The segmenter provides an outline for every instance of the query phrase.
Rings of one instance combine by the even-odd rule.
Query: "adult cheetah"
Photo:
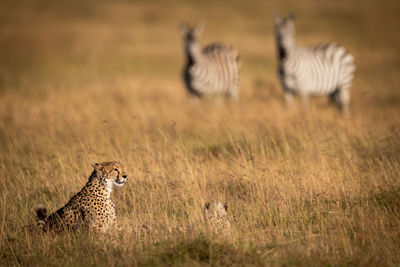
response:
[[[50,230],[58,232],[64,230],[69,230],[86,229],[92,232],[98,232],[105,233],[109,228],[115,224],[116,220],[114,205],[110,197],[112,191],[114,187],[121,187],[126,183],[127,176],[122,165],[118,162],[105,162],[101,163],[94,163],[93,166],[94,169],[85,186],[78,193],[74,195],[66,205],[51,214],[47,218],[46,213],[46,207],[40,206],[36,209],[37,217],[37,222],[41,229],[46,231]]]

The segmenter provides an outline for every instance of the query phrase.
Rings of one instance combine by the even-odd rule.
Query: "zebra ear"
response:
[[[179,26],[179,28],[180,32],[184,35],[187,34],[188,30],[189,32],[189,27],[188,23],[184,22],[181,22]]]
[[[205,28],[206,24],[207,23],[203,20],[201,20],[196,26],[194,31],[196,36],[198,36],[202,35],[203,32]]]
[[[278,14],[274,14],[274,21],[276,25],[278,25],[282,23],[282,19]]]

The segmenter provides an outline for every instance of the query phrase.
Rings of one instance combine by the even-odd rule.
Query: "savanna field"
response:
[[[7,1],[0,3],[0,265],[119,265],[226,265],[283,265],[400,266],[400,65],[400,2],[384,0],[292,1],[210,1],[92,1]],[[350,115],[347,119],[325,98],[312,99],[306,111],[297,98],[294,108],[286,107],[277,74],[277,58],[272,14],[286,15],[292,11],[296,14],[297,43],[306,46],[332,41],[339,43],[353,54],[357,67],[351,95]],[[51,212],[61,207],[85,184],[92,170],[92,163],[115,160],[124,163],[128,176],[127,184],[112,193],[120,225],[139,227],[145,224],[149,231],[107,235],[101,238],[83,232],[55,234],[42,233],[25,226],[36,222],[35,207],[43,203]],[[207,22],[201,44],[220,40],[239,49],[242,63],[239,103],[222,102],[210,99],[196,103],[190,102],[181,78],[184,55],[182,37],[177,27],[182,20],[195,23],[202,19]],[[232,231],[227,237],[208,233],[201,220],[203,203],[211,200],[227,202]],[[172,229],[189,225],[194,231],[178,233]]]

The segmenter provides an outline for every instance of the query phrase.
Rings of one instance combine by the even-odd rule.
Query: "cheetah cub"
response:
[[[47,218],[45,206],[40,206],[36,209],[37,217],[37,225],[45,231],[51,230],[58,232],[64,230],[69,230],[86,229],[92,232],[99,232],[104,233],[116,224],[116,218],[114,206],[110,196],[112,191],[115,187],[121,187],[126,183],[127,176],[122,165],[118,162],[105,162],[101,163],[94,163],[93,166],[94,169],[85,186],[78,193],[74,195],[66,205],[51,214]]]
[[[227,203],[223,204],[220,202],[207,202],[204,207],[203,212],[204,212],[204,216],[207,228],[210,232],[220,234],[227,234],[231,232],[231,224],[228,217],[226,212],[228,208],[228,204]]]

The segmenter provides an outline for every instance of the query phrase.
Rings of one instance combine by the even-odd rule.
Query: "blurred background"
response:
[[[94,93],[98,84],[113,93],[115,87],[138,91],[135,97],[147,97],[154,93],[161,98],[167,98],[171,101],[185,101],[180,99],[184,94],[180,75],[183,62],[182,40],[178,28],[179,22],[186,21],[194,24],[201,19],[208,21],[203,40],[204,45],[214,41],[220,41],[231,44],[239,50],[243,61],[243,70],[241,92],[244,102],[255,97],[267,102],[281,91],[276,82],[276,51],[273,30],[273,13],[286,15],[290,12],[296,13],[297,42],[301,45],[311,45],[333,41],[345,46],[355,57],[358,68],[353,93],[353,104],[369,101],[368,105],[388,106],[399,102],[399,93],[397,89],[399,65],[399,36],[397,32],[399,7],[397,1],[317,1],[307,0],[300,3],[293,1],[175,1],[81,1],[77,3],[65,1],[1,1],[0,47],[1,55],[0,70],[0,92],[4,95],[10,91],[20,92],[24,95],[47,94],[51,91],[82,89]],[[138,89],[141,83],[146,84],[146,89]]]

